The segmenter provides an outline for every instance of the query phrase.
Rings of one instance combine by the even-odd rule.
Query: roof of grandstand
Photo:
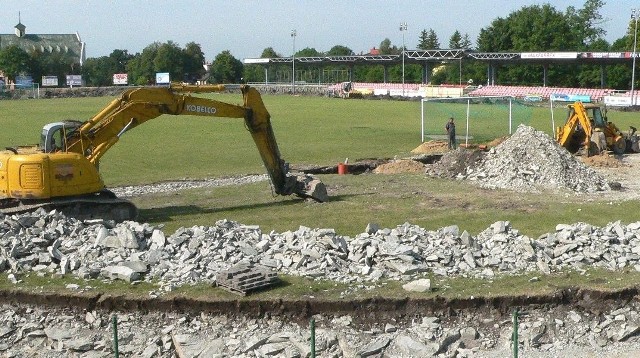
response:
[[[406,63],[422,63],[448,61],[465,59],[492,62],[498,61],[516,64],[521,63],[560,63],[583,64],[616,64],[630,62],[633,57],[633,52],[498,52],[494,53],[482,52],[476,52],[464,49],[435,49],[431,50],[404,50],[404,59]],[[374,64],[385,63],[394,64],[402,61],[402,54],[389,55],[369,54],[362,55],[336,56],[313,56],[265,58],[250,58],[244,59],[244,64],[259,64],[290,63],[294,61],[301,63],[328,64],[342,63],[347,64],[370,63]]]

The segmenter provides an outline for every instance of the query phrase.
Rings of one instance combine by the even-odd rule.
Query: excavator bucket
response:
[[[294,183],[293,193],[301,197],[306,198],[310,198],[315,200],[319,202],[324,202],[328,201],[328,196],[327,192],[326,187],[321,181],[314,177],[310,175],[305,174],[303,175],[297,175],[291,178],[295,179],[295,185]]]

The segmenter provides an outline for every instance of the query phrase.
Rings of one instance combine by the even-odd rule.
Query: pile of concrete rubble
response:
[[[552,189],[567,190],[580,193],[589,193],[610,190],[609,184],[603,176],[577,159],[545,133],[525,125],[520,125],[513,135],[481,157],[476,156],[471,158],[465,153],[474,151],[462,149],[445,154],[442,159],[443,163],[428,171],[435,175],[455,177],[459,179],[464,179],[478,183],[481,187],[490,188],[501,188],[524,192],[535,192],[541,189],[547,190]]]
[[[34,213],[6,216],[0,222],[0,268],[17,279],[22,273],[35,272],[44,276],[53,274],[72,275],[82,278],[106,278],[130,281],[153,280],[162,284],[165,291],[184,284],[215,282],[216,273],[242,262],[258,263],[278,272],[348,283],[369,282],[388,279],[408,281],[428,273],[445,276],[491,277],[498,274],[511,274],[535,271],[550,273],[568,268],[601,267],[614,270],[630,267],[640,270],[640,222],[624,225],[619,222],[597,227],[582,223],[558,225],[555,231],[534,239],[521,234],[507,222],[499,221],[475,236],[454,226],[430,230],[406,223],[389,230],[370,223],[364,232],[353,237],[340,235],[332,229],[313,229],[301,226],[297,231],[263,233],[259,227],[221,219],[211,227],[199,226],[179,229],[168,236],[160,228],[135,222],[125,222],[116,225],[101,221],[85,222],[66,217],[59,213],[40,210]]]
[[[311,351],[309,323],[297,323],[278,317],[255,318],[238,316],[144,312],[108,312],[91,310],[43,308],[20,304],[3,304],[0,308],[0,352],[7,357],[112,357],[114,351],[113,316],[116,315],[119,354],[124,357],[309,357]],[[438,314],[399,320],[389,318],[363,325],[350,315],[315,315],[315,353],[321,357],[511,357],[513,324],[509,316],[483,311],[464,310],[445,317]],[[611,307],[600,307],[597,313],[580,308],[565,310],[549,308],[535,308],[522,313],[518,316],[518,331],[519,351],[524,356],[547,357],[634,356],[632,352],[638,353],[638,337],[640,321],[640,306],[634,301]]]

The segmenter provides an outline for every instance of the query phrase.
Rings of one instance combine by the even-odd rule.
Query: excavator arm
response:
[[[102,156],[116,143],[123,134],[149,120],[165,114],[174,115],[189,115],[213,117],[242,118],[256,145],[274,187],[275,194],[284,195],[295,194],[299,196],[312,198],[318,201],[328,200],[325,185],[309,176],[288,176],[285,163],[281,156],[270,121],[270,115],[266,108],[258,91],[250,86],[239,86],[243,96],[243,105],[235,105],[205,98],[192,96],[193,93],[206,93],[217,92],[231,88],[220,85],[192,86],[174,85],[170,87],[147,87],[128,90],[89,120],[76,126],[65,133],[65,151],[81,154],[97,167]]]
[[[564,147],[567,148],[574,146],[585,148],[587,154],[589,152],[592,134],[594,128],[587,115],[585,108],[581,102],[575,102],[570,108],[568,118],[564,126],[556,128],[556,139],[559,144]],[[577,131],[581,132],[579,136],[575,136]],[[575,143],[577,137],[577,143]]]

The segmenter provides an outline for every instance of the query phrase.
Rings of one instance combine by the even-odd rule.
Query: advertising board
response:
[[[42,76],[42,86],[45,87],[57,87],[58,85],[58,77],[56,76]]]
[[[15,87],[18,88],[31,88],[33,85],[33,80],[32,76],[28,75],[24,76],[25,75],[21,76],[16,76],[15,81]]]
[[[124,73],[115,73],[117,74],[113,74],[113,84],[116,85],[127,85],[128,83],[128,74]]]
[[[591,97],[587,95],[569,94],[561,94],[555,93],[550,95],[550,99],[553,101],[572,102],[580,101],[581,102],[586,103],[590,103],[591,101]]]
[[[577,52],[524,52],[520,54],[521,59],[575,59],[579,56]]]
[[[170,84],[170,77],[169,73],[156,73],[156,84]]]
[[[66,82],[67,86],[73,87],[74,86],[81,86],[82,84],[82,76],[80,75],[66,75]]]

